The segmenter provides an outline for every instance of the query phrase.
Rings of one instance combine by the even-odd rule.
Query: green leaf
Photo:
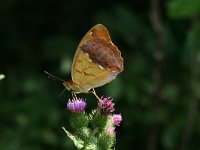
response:
[[[76,137],[69,132],[63,127],[62,128],[70,139],[72,140],[75,146],[79,149],[80,149],[84,147],[84,142],[80,139]]]

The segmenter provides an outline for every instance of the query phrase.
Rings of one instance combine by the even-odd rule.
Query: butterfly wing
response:
[[[76,50],[73,61],[71,71],[72,80],[74,83],[76,79],[75,78],[76,74],[75,76],[77,65],[77,61],[79,57],[81,57],[83,56],[79,54],[81,53],[81,48],[84,44],[85,43],[90,40],[94,38],[94,37],[106,40],[107,41],[111,41],[109,34],[106,28],[101,24],[98,24],[96,25],[89,30],[82,39],[79,44]]]
[[[72,77],[72,81],[76,84],[80,86],[82,86],[86,89],[89,89],[101,86],[113,80],[119,72],[120,73],[123,69],[123,60],[120,52],[117,48],[111,41],[109,34],[107,30],[103,25],[99,24],[97,24],[92,28],[88,31],[79,44],[76,51],[73,61],[71,73]]]

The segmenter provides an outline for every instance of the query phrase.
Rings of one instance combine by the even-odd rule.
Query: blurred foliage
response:
[[[198,0],[172,0],[172,1],[168,3],[169,14],[171,17],[178,18],[188,18],[196,16],[198,16],[200,12],[200,1]]]
[[[0,149],[5,150],[13,150],[74,149],[73,144],[68,139],[61,128],[63,126],[69,128],[68,121],[69,117],[66,108],[66,101],[72,96],[68,91],[60,95],[64,87],[60,83],[49,80],[43,72],[46,70],[66,80],[70,80],[70,67],[76,47],[83,36],[92,26],[98,23],[104,24],[108,29],[113,41],[121,51],[124,59],[125,69],[114,81],[102,87],[96,89],[98,95],[112,96],[114,100],[116,109],[116,113],[121,113],[123,117],[122,125],[117,130],[117,139],[116,150],[124,149],[128,150],[137,149],[150,149],[148,146],[149,140],[153,131],[152,127],[155,122],[154,116],[155,102],[154,94],[157,86],[153,79],[154,59],[154,55],[156,48],[156,36],[149,18],[150,2],[146,0],[141,1],[139,0],[110,1],[102,0],[93,1],[89,0],[85,1],[62,1],[32,0],[28,1],[20,0],[0,0],[0,51],[0,73],[5,74],[6,78],[0,81]],[[191,112],[188,106],[192,105],[193,99],[192,93],[196,90],[196,106],[198,106],[200,94],[199,74],[200,56],[200,24],[199,20],[200,8],[200,0],[163,0],[158,3],[160,3],[160,13],[162,28],[163,41],[164,45],[162,50],[164,57],[161,70],[162,87],[161,92],[161,99],[157,113],[157,138],[156,147],[160,150],[175,150],[180,149],[187,126],[186,124],[191,121],[187,117]],[[186,138],[188,142],[187,150],[195,150],[199,149],[200,133],[200,112],[196,111],[193,116],[194,120],[190,136]],[[93,108],[95,101],[93,95],[81,94],[80,97],[87,98],[89,108]],[[195,67],[195,79],[191,74]],[[195,52],[195,57],[191,57],[191,52]],[[195,59],[195,65],[193,65],[191,59]],[[196,84],[191,85],[191,79]]]

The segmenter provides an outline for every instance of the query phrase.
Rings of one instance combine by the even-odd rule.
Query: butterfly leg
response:
[[[64,93],[66,89],[66,88],[58,95],[61,96],[64,94]]]
[[[95,89],[94,91],[94,87],[91,91],[91,93],[93,93],[96,98],[100,101],[101,101],[101,98],[97,95]]]
[[[73,99],[78,99],[75,93],[76,92],[71,92]]]

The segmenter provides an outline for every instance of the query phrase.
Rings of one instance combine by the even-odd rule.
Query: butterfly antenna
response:
[[[101,98],[97,95],[95,89],[94,91],[94,87],[91,92],[92,93],[93,93],[96,98],[100,101],[101,101]]]
[[[46,73],[48,76],[48,78],[59,81],[63,83],[66,82],[66,81],[62,79],[55,76],[54,76],[48,72],[46,71],[43,72]]]

